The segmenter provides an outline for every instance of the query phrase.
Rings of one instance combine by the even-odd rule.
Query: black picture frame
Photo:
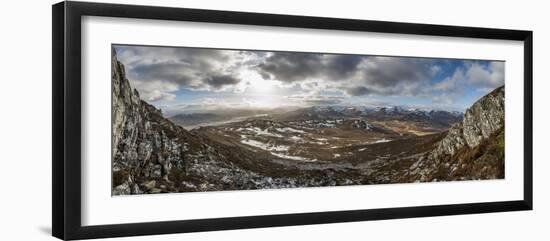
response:
[[[61,2],[52,6],[53,25],[52,58],[53,67],[52,74],[53,83],[52,158],[53,191],[52,196],[52,235],[61,239],[81,239],[206,231],[330,223],[464,214],[527,210],[532,210],[532,132],[533,100],[532,95],[533,35],[530,31],[435,25],[301,16],[190,9],[80,2]],[[523,199],[509,201],[411,207],[287,214],[157,222],[141,222],[136,219],[136,223],[92,226],[82,226],[81,221],[81,126],[81,20],[82,16],[94,16],[220,23],[266,26],[275,26],[335,30],[342,30],[434,36],[443,36],[522,41],[524,45],[524,185]]]

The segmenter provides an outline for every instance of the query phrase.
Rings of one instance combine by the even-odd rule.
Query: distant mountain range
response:
[[[315,119],[327,119],[350,118],[365,118],[371,120],[404,120],[427,121],[437,123],[446,126],[458,122],[462,120],[463,112],[450,111],[411,109],[407,109],[395,106],[393,107],[385,107],[369,108],[371,107],[343,106],[316,106],[288,112],[274,115],[274,118],[285,121]]]
[[[362,118],[379,121],[395,120],[425,122],[430,124],[439,128],[447,128],[451,125],[462,120],[463,113],[456,111],[430,110],[424,110],[416,108],[405,108],[397,106],[387,107],[371,107],[349,106],[314,106],[312,107],[302,108],[289,111],[288,109],[279,109],[262,111],[258,110],[238,109],[233,109],[230,111],[217,111],[198,113],[191,113],[179,114],[169,117],[170,120],[188,129],[195,128],[201,126],[209,126],[240,121],[247,118],[262,116],[281,121],[314,120],[348,118]]]

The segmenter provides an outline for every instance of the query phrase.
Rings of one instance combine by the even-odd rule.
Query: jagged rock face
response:
[[[185,139],[189,134],[181,128],[162,118],[161,111],[141,100],[137,91],[132,89],[128,81],[125,77],[125,70],[123,65],[116,59],[116,55],[113,50],[112,61],[112,142],[113,167],[114,184],[113,195],[136,193],[140,192],[135,179],[141,177],[166,178],[173,166],[183,166],[184,156],[187,146]]]
[[[466,145],[471,148],[476,147],[484,139],[488,137],[504,125],[504,86],[503,86],[496,89],[479,100],[470,107],[466,112],[464,116],[463,122],[455,125],[450,129],[448,135],[442,140],[437,148],[434,152],[435,155],[446,154],[452,155],[459,149]]]
[[[496,89],[478,101],[470,108],[466,112],[463,123],[464,131],[463,129],[464,138],[469,147],[474,147],[480,144],[483,139],[488,137],[504,125],[504,86]]]
[[[504,86],[502,86],[483,97],[471,106],[466,112],[462,123],[456,124],[450,128],[446,137],[441,140],[435,149],[424,157],[420,158],[416,163],[411,166],[412,178],[421,181],[433,181],[438,179],[433,176],[439,175],[439,180],[444,179],[452,180],[457,179],[483,179],[498,178],[503,175],[503,156],[503,151],[497,151],[500,155],[496,155],[500,160],[495,160],[495,154],[489,158],[483,152],[487,149],[493,152],[496,147],[502,145],[503,149],[504,133]],[[469,168],[469,166],[476,166],[480,169],[489,170],[492,172],[480,173],[481,170],[471,170],[463,176],[454,175],[465,168]],[[480,160],[491,159],[484,165]],[[480,147],[480,144],[485,144]]]
[[[450,129],[449,128],[448,134],[439,144],[436,149],[434,153],[441,154],[451,154],[451,155],[455,153],[455,151],[463,147],[466,143],[466,142],[463,135],[463,127],[461,123],[453,125]]]

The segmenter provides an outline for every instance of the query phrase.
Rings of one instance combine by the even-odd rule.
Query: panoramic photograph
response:
[[[224,49],[113,44],[111,58],[112,130],[112,196],[144,194],[295,188],[501,179],[505,178],[504,107],[505,61],[492,60],[456,59],[347,54]]]

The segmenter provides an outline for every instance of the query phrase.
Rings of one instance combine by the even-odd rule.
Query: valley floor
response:
[[[403,177],[404,173],[397,173],[396,171],[412,165],[418,158],[434,148],[437,143],[445,136],[446,131],[420,136],[399,132],[370,124],[365,120],[356,118],[348,119],[307,120],[299,121],[276,121],[264,118],[253,118],[242,121],[215,126],[202,127],[192,130],[193,134],[201,137],[207,145],[207,154],[192,157],[185,174],[176,175],[169,178],[177,181],[175,187],[179,191],[230,190],[342,185],[391,183],[396,181],[395,176]],[[202,186],[195,183],[209,183]],[[206,162],[204,156],[208,156]]]
[[[473,157],[463,154],[473,152],[467,148],[462,151],[461,157],[446,155],[439,157],[446,160],[453,160],[454,166],[439,167],[432,163],[430,167],[424,166],[431,161],[430,156],[440,143],[448,134],[448,129],[440,128],[426,127],[426,123],[411,121],[370,121],[365,118],[332,118],[307,120],[293,120],[281,121],[266,115],[248,118],[239,121],[199,127],[188,131],[193,139],[185,144],[185,154],[180,166],[172,166],[169,170],[159,165],[157,174],[141,174],[134,182],[143,184],[135,186],[134,194],[147,193],[264,189],[281,188],[401,183],[425,181],[458,180],[474,178],[484,179],[488,176],[464,175],[464,167],[458,166],[466,159],[471,162]],[[498,166],[503,157],[490,156],[490,160],[496,161],[496,174],[490,178],[502,178],[499,174],[503,167]],[[468,170],[472,175],[477,170]]]

